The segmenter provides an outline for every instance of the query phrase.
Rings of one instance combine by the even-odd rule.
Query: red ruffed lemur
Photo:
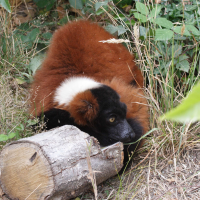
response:
[[[138,140],[148,129],[148,112],[147,103],[142,89],[143,85],[143,77],[141,72],[135,64],[134,58],[122,44],[110,43],[106,43],[101,41],[112,39],[114,37],[97,24],[88,21],[80,20],[81,21],[71,22],[57,30],[53,36],[46,58],[42,64],[41,68],[35,74],[31,89],[31,104],[30,113],[37,118],[43,116],[46,123],[46,129],[49,129],[67,124],[76,126],[81,130],[97,138],[101,145],[105,146],[120,141],[124,143],[132,143]],[[134,151],[137,146],[141,146],[141,143],[125,146],[125,161],[128,161],[128,154]]]

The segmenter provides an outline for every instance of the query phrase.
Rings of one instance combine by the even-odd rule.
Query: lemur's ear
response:
[[[76,95],[72,101],[70,103],[68,107],[68,110],[72,118],[73,117],[75,121],[75,123],[76,123],[80,125],[87,125],[93,121],[96,117],[99,110],[99,106],[97,100],[92,94],[90,90],[83,92]]]

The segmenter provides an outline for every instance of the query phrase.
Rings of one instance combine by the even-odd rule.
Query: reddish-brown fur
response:
[[[35,75],[31,90],[31,101],[32,103],[30,111],[32,115],[37,116],[46,111],[56,106],[53,100],[54,93],[56,89],[61,83],[65,79],[72,76],[83,76],[90,77],[99,82],[106,84],[118,92],[121,97],[122,102],[126,103],[128,110],[127,117],[135,118],[140,122],[143,127],[145,133],[148,129],[148,116],[147,103],[142,90],[143,84],[143,78],[141,72],[135,64],[133,56],[128,51],[122,44],[117,44],[103,43],[99,41],[112,39],[114,37],[95,23],[93,23],[86,21],[79,21],[75,22],[72,22],[60,28],[54,35],[45,60],[42,65],[41,69],[38,70]],[[71,113],[75,120],[81,121],[81,117],[77,115],[78,107],[73,108],[69,106]],[[97,102],[92,101],[92,105],[96,105],[90,110],[89,117],[96,114],[98,109],[96,106]],[[133,80],[137,83],[135,87],[130,85]],[[84,113],[84,107],[91,106],[84,104],[82,105]],[[84,125],[85,122],[80,122]]]
[[[96,117],[99,110],[99,106],[97,101],[95,97],[92,95],[91,91],[87,90],[87,91],[77,94],[68,106],[62,105],[56,106],[54,107],[59,109],[66,110],[67,110],[73,118],[75,123],[83,126],[89,125],[87,124],[93,121]]]

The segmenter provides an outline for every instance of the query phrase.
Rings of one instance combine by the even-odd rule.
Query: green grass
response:
[[[7,138],[4,143],[0,141],[1,147],[7,142],[9,142],[14,139],[18,139],[32,135],[33,133],[30,127],[30,125],[34,123],[30,118],[27,112],[29,95],[28,88],[29,87],[28,83],[32,76],[28,67],[30,60],[35,53],[36,49],[34,45],[28,52],[26,48],[26,45],[16,38],[16,35],[12,31],[11,21],[5,20],[8,14],[4,12],[4,14],[0,19],[0,36],[0,58],[0,103],[0,133],[8,136],[11,138]],[[1,141],[4,139],[0,138]]]

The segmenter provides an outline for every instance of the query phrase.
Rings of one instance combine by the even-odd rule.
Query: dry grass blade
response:
[[[88,147],[86,151],[87,158],[88,170],[89,170],[88,179],[90,179],[92,184],[93,189],[95,197],[95,200],[99,200],[98,199],[97,187],[95,173],[97,173],[92,170],[92,169],[90,157],[90,149],[91,145],[87,143],[87,147]]]

